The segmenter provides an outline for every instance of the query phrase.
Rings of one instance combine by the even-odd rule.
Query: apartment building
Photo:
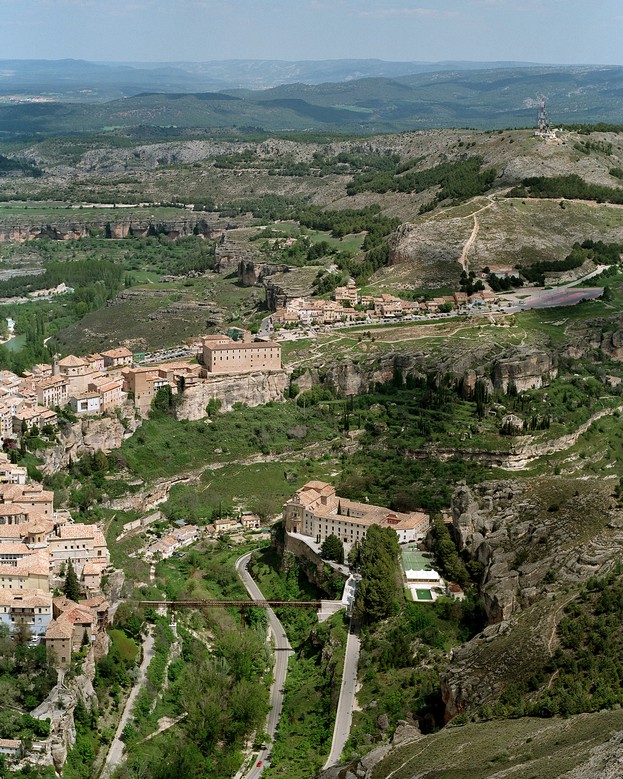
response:
[[[66,405],[69,399],[69,391],[70,383],[69,379],[61,375],[53,375],[49,377],[41,380],[36,385],[36,392],[37,402],[44,407],[62,406]]]
[[[52,597],[48,590],[33,589],[25,591],[16,591],[12,589],[0,588],[0,624],[7,627],[12,634],[21,626],[26,626],[33,637],[43,637],[52,618]]]

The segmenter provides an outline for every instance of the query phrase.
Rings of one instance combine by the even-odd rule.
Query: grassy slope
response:
[[[246,319],[255,312],[259,303],[259,293],[251,288],[239,287],[216,274],[210,276],[183,281],[135,287],[121,299],[117,299],[109,306],[89,314],[79,323],[59,333],[56,338],[61,346],[78,354],[101,350],[126,342],[139,349],[154,350],[179,345],[206,332],[218,322]],[[205,307],[205,301],[213,304]],[[212,313],[214,305],[218,313]]]
[[[514,779],[556,779],[585,761],[589,756],[592,749],[602,744],[623,726],[623,710],[563,718],[544,720],[529,718],[501,721],[447,728],[438,733],[395,750],[375,767],[372,773],[373,779],[385,779],[391,775],[393,779],[412,779],[416,775],[421,779],[491,779],[511,774]]]

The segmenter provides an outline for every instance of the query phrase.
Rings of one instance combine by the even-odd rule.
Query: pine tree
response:
[[[322,555],[325,559],[337,561],[339,563],[344,563],[344,547],[342,541],[336,536],[334,534],[330,534],[323,543],[321,547],[321,551]]]
[[[67,570],[63,587],[63,591],[66,597],[71,600],[76,601],[80,598],[80,587],[78,578],[73,567],[72,561],[68,560]]]

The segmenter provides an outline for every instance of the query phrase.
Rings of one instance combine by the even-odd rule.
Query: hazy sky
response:
[[[232,59],[285,59],[379,58],[387,60],[511,60],[550,63],[623,64],[623,2],[617,0],[229,0],[0,0],[0,58],[82,59],[120,61],[198,61]]]

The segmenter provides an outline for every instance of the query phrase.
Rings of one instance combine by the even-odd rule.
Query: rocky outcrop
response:
[[[215,271],[220,274],[224,275],[228,275],[232,273],[238,273],[238,269],[241,264],[252,264],[258,260],[258,255],[249,249],[248,246],[232,240],[225,240],[216,245],[215,254]]]
[[[385,355],[381,357],[357,362],[349,361],[331,365],[326,368],[324,374],[324,381],[334,390],[344,396],[355,395],[366,392],[373,388],[376,383],[385,383],[393,380],[396,375],[404,377],[408,374],[419,376],[423,375],[423,366],[417,353],[409,355]],[[307,378],[313,377],[312,372]],[[297,383],[301,381],[297,378]]]
[[[96,418],[86,418],[73,423],[61,423],[59,427],[58,442],[52,446],[36,452],[43,462],[41,470],[44,474],[55,473],[69,465],[70,461],[74,461],[83,453],[92,454],[99,450],[107,452],[120,447],[124,439],[130,436],[140,424],[140,420],[137,416],[133,406],[128,405],[119,410],[119,416],[112,412]]]
[[[158,480],[146,488],[132,494],[108,501],[106,507],[118,511],[134,511],[143,513],[150,511],[167,500],[171,489],[173,486],[186,483],[193,480],[193,475],[177,476]]]
[[[175,414],[178,419],[198,420],[206,416],[206,408],[210,400],[219,400],[221,404],[220,411],[230,411],[236,401],[252,407],[272,402],[284,400],[286,390],[289,384],[289,373],[286,369],[278,371],[258,372],[237,375],[211,376],[181,393],[179,403],[176,407]]]
[[[508,621],[516,612],[532,604],[542,591],[546,575],[551,568],[557,580],[574,584],[595,573],[615,556],[615,548],[610,549],[607,536],[622,518],[612,502],[612,486],[602,481],[589,482],[578,480],[552,478],[535,482],[522,482],[509,480],[486,482],[474,487],[458,486],[452,500],[453,526],[459,547],[469,552],[469,557],[484,566],[480,590],[489,623]],[[590,541],[586,541],[585,532],[588,525],[594,530]],[[604,533],[604,541],[600,540],[600,533]]]
[[[50,736],[46,739],[44,752],[37,755],[37,764],[53,765],[59,776],[70,749],[75,745],[76,731],[74,719],[74,711],[79,700],[89,709],[97,705],[97,698],[93,685],[96,659],[105,655],[108,649],[108,636],[104,633],[101,639],[105,645],[99,647],[91,646],[82,666],[82,672],[66,681],[59,674],[59,680],[48,696],[31,714],[35,719],[50,719]]]
[[[409,281],[414,287],[433,288],[457,283],[461,270],[460,259],[464,244],[469,238],[472,228],[471,220],[456,218],[452,219],[426,221],[419,224],[404,223],[390,236],[389,243],[390,252],[389,261],[391,266],[409,265]]]
[[[289,266],[282,264],[259,262],[252,260],[243,260],[241,259],[238,264],[238,282],[243,286],[247,287],[261,285],[266,277],[279,273],[284,273],[289,271]]]
[[[557,374],[557,365],[554,355],[541,351],[520,351],[508,358],[498,360],[493,364],[492,376],[494,388],[505,393],[514,387],[517,392],[521,392],[546,386]]]
[[[361,358],[356,361],[329,362],[320,368],[308,370],[302,377],[295,379],[300,388],[308,389],[311,384],[326,383],[333,389],[344,395],[350,395],[368,391],[378,382],[383,383],[393,380],[397,375],[423,377],[430,372],[442,376],[446,373],[455,375],[464,397],[473,398],[477,382],[482,382],[486,395],[490,396],[496,390],[506,392],[514,386],[518,391],[547,385],[557,374],[556,357],[544,351],[531,351],[519,349],[502,359],[495,361],[490,377],[488,368],[484,366],[476,367],[470,366],[470,354],[455,359],[447,364],[435,364],[426,353],[418,352],[407,354],[387,354],[380,357]]]

